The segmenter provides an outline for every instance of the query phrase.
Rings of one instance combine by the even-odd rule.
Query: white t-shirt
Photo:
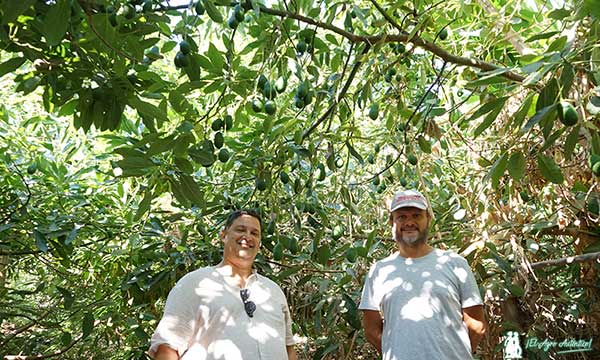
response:
[[[405,258],[396,253],[375,263],[366,277],[359,309],[380,311],[384,320],[382,339],[382,350],[383,360],[453,359],[460,360],[472,359],[468,330],[462,319],[462,309],[483,304],[472,272],[466,260],[454,252],[435,249],[421,258]]]
[[[285,295],[277,284],[265,277],[255,273],[248,278],[246,286],[250,294],[248,299],[256,304],[256,309],[251,319],[245,311],[238,284],[226,272],[226,267],[205,267],[192,272],[182,277],[168,295],[163,317],[159,323],[152,337],[149,353],[153,357],[160,344],[165,344],[178,351],[182,360],[278,360],[287,359],[286,345],[294,345],[291,327],[291,319]]]

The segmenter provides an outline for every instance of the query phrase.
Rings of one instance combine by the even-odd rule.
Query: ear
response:
[[[224,242],[225,236],[225,229],[224,229],[219,232],[219,236],[222,242],[223,240]]]

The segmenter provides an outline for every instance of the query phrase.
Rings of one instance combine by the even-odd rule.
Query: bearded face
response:
[[[401,208],[394,211],[391,216],[392,234],[394,241],[401,242],[410,247],[415,247],[426,243],[429,232],[429,217],[426,210],[410,207],[406,208]]]

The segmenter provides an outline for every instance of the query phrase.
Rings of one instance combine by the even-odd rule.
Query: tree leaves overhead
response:
[[[282,284],[291,305],[295,333],[307,339],[305,358],[375,358],[361,332],[357,305],[364,276],[372,262],[393,252],[385,203],[398,189],[417,188],[430,197],[435,213],[431,244],[455,250],[467,257],[488,297],[489,308],[504,311],[509,300],[518,298],[537,324],[522,331],[542,337],[560,338],[566,332],[579,334],[596,299],[572,283],[593,284],[585,264],[536,273],[535,280],[513,270],[521,264],[575,255],[585,249],[596,249],[598,204],[600,78],[599,25],[594,1],[557,2],[396,2],[236,2],[203,0],[179,4],[152,0],[84,1],[4,1],[0,7],[0,77],[3,100],[0,110],[0,270],[0,303],[15,314],[1,314],[7,332],[0,334],[0,347],[9,354],[50,355],[62,350],[64,358],[142,358],[168,291],[185,272],[222,260],[218,234],[229,210],[257,207],[263,216],[263,245],[255,266]],[[513,323],[504,313],[489,313],[491,327],[484,354],[495,354],[501,339],[494,336]],[[556,119],[560,104],[570,104],[577,123],[568,127]]]

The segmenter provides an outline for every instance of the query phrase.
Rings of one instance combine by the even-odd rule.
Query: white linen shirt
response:
[[[205,267],[189,273],[179,280],[168,296],[163,317],[160,321],[151,339],[151,345],[148,353],[153,357],[159,345],[165,344],[177,351],[182,360],[278,360],[287,359],[286,346],[294,344],[291,326],[291,319],[285,295],[277,284],[265,277],[254,272],[247,280],[246,287],[250,291],[249,300],[257,305],[252,318],[247,315],[240,294],[241,289],[224,267]]]

